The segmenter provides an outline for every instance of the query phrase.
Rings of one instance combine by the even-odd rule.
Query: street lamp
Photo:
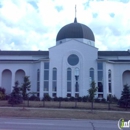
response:
[[[75,68],[75,78],[76,82],[75,87],[75,92],[79,92],[79,86],[78,82],[79,76],[79,68]]]

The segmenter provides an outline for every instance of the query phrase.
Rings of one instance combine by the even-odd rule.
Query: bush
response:
[[[53,99],[48,95],[50,94],[47,94],[43,97],[43,101],[51,101]]]
[[[33,94],[33,95],[29,97],[29,101],[40,101],[40,98],[38,97]]]
[[[107,102],[105,98],[103,98],[102,97],[101,102],[106,103]]]
[[[115,96],[112,95],[108,95],[107,97],[107,101],[109,101],[113,103],[116,103],[120,100],[114,95]]]
[[[96,103],[100,103],[101,101],[101,99],[97,98],[95,100]]]
[[[5,100],[6,98],[5,89],[0,87],[0,100]]]
[[[79,102],[83,101],[82,100],[82,97],[78,97],[77,100]]]
[[[59,99],[56,101],[63,101],[63,98],[61,97],[56,98]]]
[[[111,97],[113,98],[111,99],[113,103],[114,102],[118,102],[119,100],[115,95]]]
[[[58,99],[59,98],[55,97],[54,96],[53,101],[58,101]]]
[[[89,99],[89,97],[87,96],[85,96],[82,98],[83,102],[87,102]]]
[[[23,100],[21,95],[18,95],[12,92],[9,98],[8,103],[13,105],[16,104],[20,104],[24,101]]]
[[[64,100],[62,101],[67,101],[65,102],[69,101],[69,98],[67,97],[62,99]]]
[[[70,96],[69,101],[75,101],[75,97],[71,97]]]

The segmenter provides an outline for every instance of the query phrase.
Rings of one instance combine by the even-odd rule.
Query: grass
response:
[[[81,110],[81,111],[73,109],[48,109],[50,110],[42,108],[40,110],[39,108],[35,109],[27,108],[24,110],[22,108],[18,108],[14,107],[16,108],[0,108],[0,117],[18,117],[35,118],[57,118],[74,119],[92,119],[109,120],[119,120],[120,118],[124,118],[125,120],[129,120],[130,118],[130,113],[125,113],[109,112],[110,113],[106,112],[103,112],[95,111],[92,113],[91,111]]]
[[[44,101],[46,102],[40,101],[29,101],[29,105],[27,101],[24,101],[24,105],[27,107],[35,107],[39,108],[43,107],[48,108],[59,108],[59,102],[53,101]],[[91,108],[91,102],[77,102],[76,109],[86,109],[90,110]],[[106,103],[94,103],[94,109],[97,110],[108,110],[108,104]],[[61,105],[60,107],[63,108],[75,108],[75,102],[67,102],[63,101],[62,100]],[[114,103],[109,106],[111,106],[111,110],[120,111],[125,111],[125,108],[121,108],[115,103]],[[1,107],[4,106],[12,106],[6,101],[0,101],[0,105]],[[15,106],[18,107],[23,107],[23,104],[17,104],[19,105],[14,105],[15,108]],[[127,111],[130,111],[130,109],[129,107]]]
[[[24,104],[26,108],[25,110],[21,109],[23,108],[23,104],[16,105],[13,107],[6,102],[8,101],[0,101],[0,107],[1,105],[0,112],[0,117],[18,117],[37,118],[63,118],[72,119],[70,118],[79,119],[88,119],[113,120],[119,120],[120,118],[124,118],[125,120],[129,120],[130,118],[130,111],[128,108],[127,113],[124,113],[120,111],[122,111],[126,109],[122,108],[120,108],[115,104],[111,104],[111,110],[115,110],[120,112],[109,111],[107,112],[104,111],[104,113],[102,110],[106,110],[108,109],[108,104],[102,103],[94,103],[94,112],[92,113],[90,109],[91,107],[91,103],[77,102],[77,107],[75,110],[75,102],[61,102],[61,107],[64,108],[70,108],[68,109],[55,109],[59,107],[59,102],[45,102],[45,104],[44,105],[42,101],[30,101],[29,104],[30,107],[27,107],[27,101],[23,102],[26,104]],[[47,109],[49,108],[54,108],[52,109]],[[102,111],[96,111],[98,110],[100,110]],[[33,109],[34,107],[36,109]],[[42,106],[45,105],[44,107]],[[31,108],[32,106],[33,108]]]

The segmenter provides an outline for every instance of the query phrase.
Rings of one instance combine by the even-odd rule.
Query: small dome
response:
[[[93,41],[95,41],[94,35],[91,29],[87,26],[83,24],[79,23],[77,23],[77,19],[75,17],[74,23],[72,23],[68,24],[61,28],[57,35],[56,40],[57,41],[68,38],[82,38],[87,39]]]

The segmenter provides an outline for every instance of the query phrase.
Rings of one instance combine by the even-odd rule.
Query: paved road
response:
[[[67,119],[38,119],[16,118],[0,118],[0,130],[119,130],[117,126],[117,121],[113,121],[97,120],[85,120]]]

